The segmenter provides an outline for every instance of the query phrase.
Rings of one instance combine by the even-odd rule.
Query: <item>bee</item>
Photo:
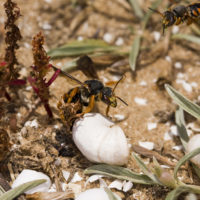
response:
[[[73,116],[80,117],[86,113],[91,112],[94,107],[96,101],[101,101],[107,104],[106,115],[107,117],[109,112],[110,107],[117,107],[117,99],[119,100],[127,106],[129,105],[124,101],[124,100],[117,96],[116,96],[114,92],[117,86],[120,82],[122,80],[123,76],[120,79],[115,85],[113,89],[111,87],[107,87],[99,80],[94,79],[90,80],[86,80],[85,82],[82,82],[77,79],[69,74],[63,71],[60,71],[63,75],[79,84],[80,86],[71,89],[66,93],[63,95],[62,99],[64,103],[68,105],[71,104],[71,105],[67,107],[71,109],[73,103],[74,106],[77,105],[75,110],[79,113],[76,116],[73,112]],[[62,102],[58,102],[58,108],[62,108]],[[57,68],[53,66],[54,70],[57,70]]]
[[[166,28],[171,26],[174,25],[178,25],[186,21],[187,25],[198,22],[199,19],[200,21],[200,3],[194,3],[187,6],[181,5],[176,6],[172,9],[170,8],[166,11],[163,13],[162,13],[157,10],[150,8],[149,9],[161,15],[162,17],[163,35]]]

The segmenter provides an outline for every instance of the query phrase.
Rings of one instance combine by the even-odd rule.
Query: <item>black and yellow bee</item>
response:
[[[167,27],[174,25],[178,25],[184,22],[186,22],[188,26],[189,25],[193,23],[198,23],[196,22],[200,21],[200,3],[195,3],[191,4],[187,5],[189,6],[180,5],[173,7],[175,8],[170,8],[166,11],[163,13],[160,12],[151,8],[150,9],[155,12],[161,15],[163,19],[162,18],[163,34]]]

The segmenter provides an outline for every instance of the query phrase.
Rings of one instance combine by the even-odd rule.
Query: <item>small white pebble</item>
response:
[[[138,84],[141,86],[147,86],[147,82],[146,81],[142,81]]]
[[[167,61],[170,63],[172,62],[172,60],[170,56],[166,56],[165,59]]]
[[[36,119],[32,120],[34,121],[27,121],[24,126],[26,127],[29,126],[34,128],[38,128],[38,123]]]
[[[57,66],[62,67],[62,63],[60,62],[56,63]]]
[[[180,62],[176,62],[174,65],[175,68],[177,69],[181,69],[182,67],[182,63]]]
[[[124,39],[121,37],[117,38],[117,39],[115,43],[117,46],[120,46],[124,44]]]
[[[119,180],[116,180],[112,182],[108,187],[110,188],[114,188],[118,190],[122,190],[123,182]]]
[[[51,0],[44,0],[45,2],[50,3],[53,1]]]
[[[96,181],[103,177],[103,175],[93,175],[89,177],[87,181],[91,183]]]
[[[49,192],[57,192],[56,185],[54,184],[52,184],[48,191]]]
[[[120,121],[125,119],[125,116],[124,115],[116,114],[114,116],[115,119],[120,120]]]
[[[131,190],[132,186],[133,188],[133,183],[131,181],[125,182],[127,181],[124,181],[123,186],[123,192],[129,192],[127,191]]]
[[[154,31],[153,34],[155,42],[158,42],[160,40],[161,36],[160,32]]]
[[[62,182],[60,183],[62,190],[62,191],[66,191],[66,190],[68,186],[68,184]]]
[[[44,30],[51,30],[52,28],[52,26],[46,22],[46,23],[43,24],[42,27]]]
[[[155,129],[157,127],[157,123],[153,123],[149,122],[148,124],[147,122],[147,129],[150,130]]]
[[[103,37],[103,40],[108,43],[111,43],[113,39],[113,36],[109,33],[105,33]]]
[[[25,48],[30,49],[31,47],[31,45],[29,43],[25,42],[24,45]],[[23,69],[23,68],[22,67],[22,69]]]
[[[76,172],[73,177],[71,181],[69,182],[74,183],[80,181],[83,179],[79,174],[80,173]]]
[[[191,86],[196,88],[197,86],[198,88],[198,84],[195,82],[191,82],[190,84]]]
[[[32,87],[31,86],[27,86],[26,89],[28,91],[32,90]]]
[[[79,41],[83,41],[85,39],[81,36],[78,36],[77,40]]]
[[[169,134],[176,136],[178,136],[178,132],[177,127],[176,125],[172,125],[170,128]]]
[[[139,146],[140,146],[149,150],[153,150],[154,148],[154,143],[152,142],[143,142],[139,141]]]
[[[170,167],[167,165],[159,165],[163,168],[169,169]]]
[[[183,146],[181,145],[176,145],[178,146],[173,146],[172,149],[178,151],[182,150]]]
[[[137,103],[139,105],[146,105],[147,104],[147,100],[142,98],[136,97],[134,99],[135,103]]]
[[[182,85],[185,90],[186,91],[190,93],[192,92],[192,86],[184,80],[177,79],[176,82],[178,84],[182,84]]]
[[[172,27],[172,32],[173,34],[177,34],[179,31],[179,27],[175,25],[175,26]]]
[[[164,140],[167,141],[172,139],[171,133],[170,135],[169,132],[166,132],[164,135]]]
[[[180,72],[177,74],[177,78],[180,79],[181,79],[185,78],[185,74]]]
[[[68,180],[70,176],[70,172],[63,170],[62,169],[62,173],[65,180],[68,181]]]

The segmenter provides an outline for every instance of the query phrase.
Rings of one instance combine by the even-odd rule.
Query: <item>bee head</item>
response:
[[[117,107],[117,102],[116,98],[113,94],[112,88],[108,87],[104,87],[102,90],[102,101],[108,105],[110,105],[112,107]]]

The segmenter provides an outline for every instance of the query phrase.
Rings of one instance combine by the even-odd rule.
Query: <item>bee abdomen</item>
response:
[[[195,3],[188,6],[188,12],[189,16],[193,18],[197,18],[200,17],[200,3]]]

